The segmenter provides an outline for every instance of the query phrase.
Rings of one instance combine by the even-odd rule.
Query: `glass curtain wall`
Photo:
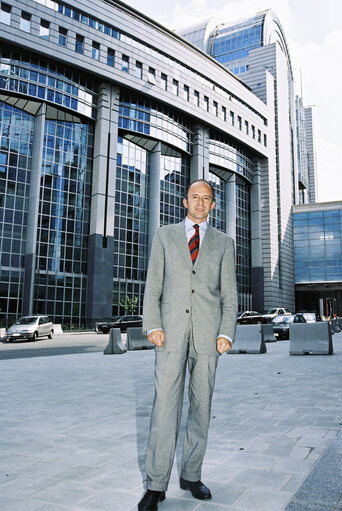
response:
[[[165,225],[182,221],[185,216],[185,209],[183,205],[183,199],[185,196],[190,177],[190,162],[188,157],[184,156],[165,156],[161,155],[160,184],[161,191],[160,202],[160,225]]]
[[[47,120],[45,126],[41,180],[37,241],[37,263],[34,312],[51,315],[56,323],[61,323],[69,327],[82,326],[85,322],[86,283],[87,275],[87,253],[89,228],[93,147],[93,125]]]
[[[216,175],[210,172],[209,181],[213,187],[215,191],[215,202],[216,204],[214,210],[210,214],[209,220],[211,225],[221,231],[226,232],[226,183]]]
[[[113,315],[119,315],[125,312],[120,306],[120,301],[127,296],[131,298],[138,297],[139,301],[136,312],[142,314],[142,300],[148,261],[148,205],[149,183],[149,171],[148,152],[135,144],[118,136],[115,205],[114,249],[114,262],[113,273],[114,277],[113,290]]]
[[[316,211],[312,211],[305,213],[293,213],[294,235],[295,278],[296,283],[307,282],[342,282],[342,210],[337,210]]]
[[[250,216],[250,185],[237,176],[236,179],[236,265],[238,289],[239,310],[243,311],[250,310],[252,306],[251,287],[251,239]]]
[[[27,216],[31,169],[32,146],[34,125],[34,117],[0,101],[0,248],[0,326],[8,326],[21,314],[21,307],[23,276],[22,263],[25,247]]]

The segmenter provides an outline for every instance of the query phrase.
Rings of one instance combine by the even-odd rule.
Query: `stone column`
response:
[[[192,150],[192,154],[190,162],[190,181],[193,181],[197,179],[209,179],[209,129],[201,125],[194,125],[194,133]]]
[[[159,141],[149,155],[150,169],[150,176],[149,199],[149,227],[148,244],[149,254],[152,244],[153,237],[156,230],[160,224],[160,178],[161,156],[161,144]]]
[[[95,129],[93,170],[90,224],[88,246],[88,273],[87,288],[86,321],[89,326],[93,326],[97,319],[110,319],[112,315],[113,279],[114,227],[116,175],[118,127],[119,97],[119,88],[103,82],[99,89],[99,95],[98,114]]]
[[[261,171],[260,162],[256,162],[253,171],[253,183],[251,187],[251,267],[252,309],[263,313],[264,310],[264,275],[262,251],[262,215],[261,192]]]
[[[32,160],[30,186],[26,235],[25,251],[23,265],[24,263],[24,278],[22,308],[22,315],[31,315],[33,312],[34,286],[35,280],[36,250],[38,221],[40,194],[42,159],[46,111],[46,104],[43,102],[35,118],[33,143],[32,152]]]

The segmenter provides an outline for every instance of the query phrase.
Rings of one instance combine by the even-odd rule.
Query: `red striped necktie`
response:
[[[194,264],[198,255],[199,249],[199,244],[200,240],[199,233],[199,225],[194,223],[193,228],[195,229],[195,233],[194,234],[190,239],[188,243],[192,262]]]

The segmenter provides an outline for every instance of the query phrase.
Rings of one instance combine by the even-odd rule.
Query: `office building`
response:
[[[41,313],[50,315],[55,322],[70,326],[93,325],[96,320],[124,312],[118,304],[124,296],[139,297],[137,312],[141,313],[149,247],[155,230],[159,225],[181,221],[185,214],[182,201],[188,182],[197,178],[207,178],[215,188],[217,206],[209,221],[235,239],[240,309],[262,310],[279,305],[294,308],[294,276],[291,208],[297,193],[295,137],[293,103],[291,66],[283,32],[280,40],[249,51],[249,68],[243,80],[202,50],[119,0],[68,1],[50,0],[8,0],[0,5],[0,218],[1,233],[0,320],[5,325],[22,314]]]
[[[322,316],[331,315],[330,311],[333,309],[337,315],[342,316],[342,201],[297,205],[293,206],[294,234],[295,280],[296,292],[297,309],[314,310]]]

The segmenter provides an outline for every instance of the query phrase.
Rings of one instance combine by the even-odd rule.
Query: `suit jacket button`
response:
[[[194,270],[191,272],[194,274],[196,274],[196,271]]]
[[[188,309],[184,312],[189,313],[189,310]]]
[[[195,290],[192,290],[192,293],[195,293]]]

